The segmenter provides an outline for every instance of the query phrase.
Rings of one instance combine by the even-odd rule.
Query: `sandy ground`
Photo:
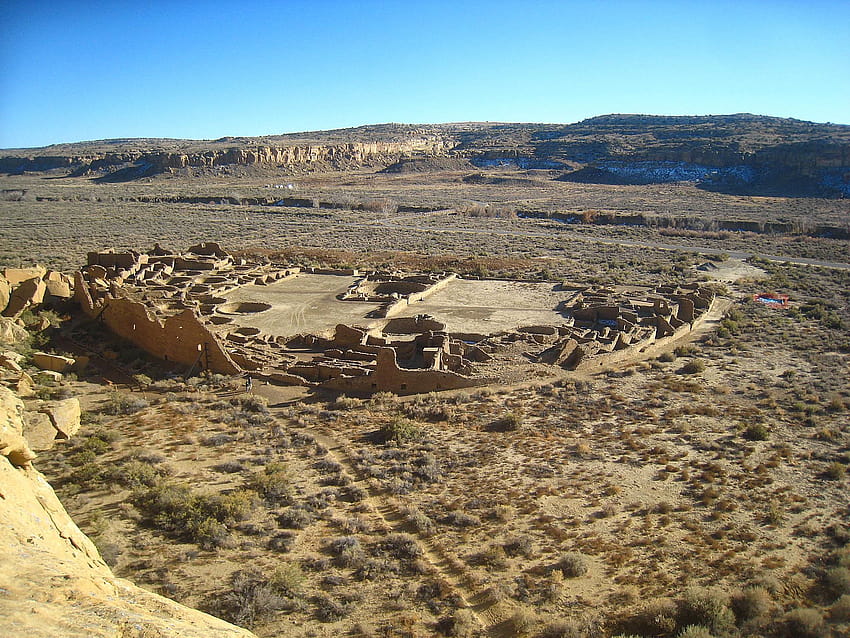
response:
[[[489,334],[528,325],[558,325],[564,323],[564,316],[556,310],[558,303],[574,295],[572,291],[555,291],[553,283],[535,283],[489,280],[480,281],[459,279],[409,308],[399,316],[412,316],[416,314],[429,314],[447,325],[447,331]]]
[[[304,332],[319,333],[334,328],[338,323],[359,324],[369,323],[365,316],[378,304],[339,301],[335,295],[346,291],[358,277],[328,275],[300,274],[295,277],[279,281],[267,286],[250,285],[239,288],[226,296],[229,302],[241,301],[264,302],[271,304],[272,308],[264,312],[248,314],[234,314],[234,321],[240,325],[254,327],[273,335],[288,336]]]
[[[489,334],[528,325],[557,325],[564,322],[564,316],[556,310],[559,303],[573,295],[571,291],[556,291],[553,283],[536,283],[490,280],[483,281],[459,279],[422,301],[404,310],[396,316],[412,316],[418,314],[429,314],[447,325],[449,331]],[[267,334],[287,336],[301,332],[322,333],[340,323],[368,326],[378,321],[367,318],[367,314],[376,308],[377,304],[341,301],[336,296],[347,290],[357,278],[349,276],[301,274],[267,286],[247,285],[225,296],[229,302],[249,301],[270,303],[272,308],[264,312],[232,315],[236,324],[262,329]]]

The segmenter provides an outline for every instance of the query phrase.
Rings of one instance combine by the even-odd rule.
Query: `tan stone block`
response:
[[[14,287],[17,285],[33,278],[40,279],[46,274],[47,270],[41,266],[34,266],[36,267],[24,268],[5,268],[2,273],[5,279]]]
[[[16,317],[29,307],[43,303],[46,286],[45,282],[39,278],[34,278],[22,282],[13,289],[10,300],[3,314],[8,317]]]
[[[55,443],[57,432],[56,428],[48,415],[41,412],[26,412],[24,415],[24,435],[29,444],[30,448],[36,451],[43,451],[52,449]]]
[[[75,359],[59,355],[54,355],[41,352],[37,352],[32,354],[33,363],[42,370],[51,370],[57,372],[65,372],[75,364]]]
[[[67,299],[71,297],[71,286],[67,283],[63,281],[46,281],[46,295],[63,299]]]
[[[27,341],[29,337],[29,333],[13,319],[5,317],[0,317],[0,343],[11,345],[23,343]]]
[[[48,415],[61,438],[69,438],[75,434],[80,428],[81,407],[78,398],[71,398],[59,401],[52,401],[47,403],[38,410]]]
[[[35,392],[35,383],[32,377],[25,372],[21,372],[16,387],[16,391],[19,397],[26,398],[34,396]]]

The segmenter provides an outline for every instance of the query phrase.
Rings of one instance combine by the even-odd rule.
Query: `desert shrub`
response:
[[[528,558],[532,557],[533,549],[533,544],[531,538],[527,536],[516,536],[507,538],[503,545],[505,552],[508,556],[522,556]]]
[[[678,357],[691,356],[696,354],[700,351],[697,345],[691,344],[685,344],[677,346],[674,350],[674,354]]]
[[[785,623],[788,633],[796,638],[824,638],[828,635],[828,631],[824,627],[824,622],[821,612],[816,609],[810,608],[799,608],[788,612],[785,616]]]
[[[299,505],[295,505],[292,507],[288,507],[277,517],[277,521],[280,526],[290,529],[304,529],[310,525],[316,518],[303,507]]]
[[[481,524],[481,520],[476,516],[458,511],[451,511],[440,520],[443,522],[460,528],[476,526]]]
[[[262,471],[256,472],[249,478],[248,483],[249,487],[256,492],[269,503],[278,504],[285,504],[290,503],[294,495],[294,491],[290,482],[288,470],[284,463],[274,462],[265,466]]]
[[[491,545],[482,551],[473,554],[470,558],[470,563],[474,565],[478,565],[498,570],[505,570],[509,565],[508,558],[502,545]]]
[[[647,602],[629,624],[634,631],[641,635],[669,634],[675,629],[677,609],[675,602],[669,598],[657,598]]]
[[[224,433],[217,433],[202,438],[201,443],[202,445],[214,447],[218,447],[235,441],[236,437],[232,435]]]
[[[146,399],[115,391],[111,395],[106,403],[102,406],[101,410],[105,413],[111,415],[130,415],[149,407],[149,403]]]
[[[434,522],[425,514],[413,506],[409,506],[402,510],[406,522],[410,528],[421,534],[432,534],[435,530]]]
[[[658,356],[657,359],[662,362],[667,362],[667,363],[675,361],[677,357],[675,353],[671,351],[667,351]]]
[[[721,590],[698,587],[693,587],[686,590],[678,605],[678,622],[679,626],[698,625],[704,626],[714,633],[723,634],[729,630],[734,624],[734,615],[729,607],[729,597]]]
[[[412,422],[406,419],[401,418],[397,418],[389,422],[382,424],[378,434],[384,443],[393,442],[397,444],[401,444],[405,442],[419,439],[421,435],[420,429]]]
[[[746,588],[733,595],[731,603],[733,611],[739,622],[752,621],[766,616],[771,609],[773,605],[771,597],[768,591],[762,587],[755,586]]]
[[[824,575],[824,580],[825,584],[829,590],[836,598],[850,593],[850,569],[840,566],[828,568]]]
[[[830,617],[833,622],[846,622],[850,621],[850,594],[845,594],[840,597],[832,606],[830,610]]]
[[[570,552],[563,555],[558,562],[557,566],[566,578],[574,578],[582,576],[586,574],[588,570],[588,565],[587,558],[582,554],[574,552]]]
[[[299,594],[302,590],[305,578],[301,569],[297,564],[289,563],[285,563],[276,568],[269,580],[269,584],[279,593],[289,597],[293,597]]]
[[[346,617],[350,611],[350,606],[334,599],[326,595],[319,595],[314,600],[316,608],[316,617],[323,622],[335,622]]]
[[[480,629],[481,625],[472,609],[464,608],[458,610],[452,615],[441,618],[437,625],[437,630],[447,636],[455,638],[470,638],[478,634]]]
[[[261,414],[269,414],[268,405],[268,401],[264,397],[257,395],[249,394],[232,399],[231,404],[239,406],[243,411]]]
[[[210,550],[225,546],[229,541],[229,532],[224,524],[213,518],[206,518],[193,526],[192,535],[193,540],[203,549]]]
[[[277,534],[276,534],[269,539],[267,546],[270,550],[282,553],[290,552],[295,541],[295,535],[291,532],[282,532]]]
[[[522,426],[523,422],[521,416],[514,412],[508,412],[500,421],[501,428],[505,431],[518,431]]]
[[[350,535],[334,538],[328,545],[328,549],[335,557],[335,561],[340,567],[357,568],[365,562],[366,558],[365,553],[359,541],[356,537]]]
[[[76,484],[79,488],[89,487],[96,483],[101,481],[106,475],[106,470],[93,461],[90,461],[78,466],[68,475],[68,484]]]
[[[749,425],[748,425],[743,434],[744,438],[751,441],[764,441],[768,439],[769,435],[769,431],[765,425],[758,423],[754,423]]]
[[[152,464],[137,460],[132,460],[116,468],[111,471],[110,476],[113,480],[129,488],[134,489],[140,488],[144,486],[152,486],[163,476],[164,472]]]
[[[368,498],[369,494],[365,488],[359,485],[347,485],[339,492],[339,499],[349,503],[358,503]]]
[[[256,493],[251,490],[244,490],[240,489],[229,493],[223,494],[218,497],[218,505],[225,521],[243,521],[249,518],[256,505]]]
[[[702,372],[706,369],[706,364],[704,360],[696,358],[694,358],[684,365],[681,370],[685,374],[697,374]]]
[[[524,635],[533,630],[538,622],[537,614],[532,610],[525,608],[519,608],[510,618],[508,623],[513,635]]]
[[[348,397],[343,394],[338,397],[329,405],[329,409],[337,411],[349,410],[362,406],[362,400],[355,397]]]
[[[237,473],[245,471],[246,467],[242,462],[234,460],[229,460],[221,463],[213,467],[217,472],[227,473]]]
[[[846,467],[843,463],[837,462],[831,462],[827,467],[825,474],[826,478],[833,480],[839,480],[843,479],[846,474]]]
[[[414,537],[409,534],[403,533],[391,533],[378,544],[381,551],[399,560],[412,560],[422,556],[423,551]]]
[[[707,627],[699,625],[689,625],[677,634],[677,638],[715,638],[715,636]]]
[[[133,492],[131,500],[157,527],[167,532],[180,536],[187,536],[207,550],[222,546],[228,542],[229,536],[225,525],[244,518],[251,507],[249,497],[241,492],[230,495],[209,495],[196,493],[189,486],[161,480],[151,486],[142,486]]]
[[[231,577],[230,590],[224,594],[217,596],[213,606],[219,616],[235,624],[250,628],[262,621],[272,613],[286,608],[286,600],[276,592],[263,574],[255,570],[241,570],[234,573]]]

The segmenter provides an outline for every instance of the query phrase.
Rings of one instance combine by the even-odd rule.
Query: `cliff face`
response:
[[[262,146],[235,148],[219,148],[189,152],[178,152],[155,150],[142,150],[59,156],[48,155],[10,156],[0,158],[0,172],[17,173],[28,171],[43,171],[61,168],[72,169],[78,174],[100,171],[104,173],[133,165],[149,174],[163,172],[169,169],[196,168],[209,168],[231,165],[257,165],[293,169],[321,165],[331,168],[345,168],[377,162],[387,165],[408,154],[441,155],[451,146],[450,142],[433,137],[420,137],[404,141],[382,142],[358,142],[326,145]]]
[[[115,577],[92,543],[73,522],[42,475],[30,463],[32,455],[23,438],[23,404],[9,389],[0,386],[0,547],[0,635],[33,637],[78,636],[87,638],[123,636],[252,637],[250,632],[137,587],[129,582]]]
[[[715,116],[683,116],[607,115],[568,125],[467,123],[418,126],[408,125],[386,125],[262,138],[224,138],[212,141],[164,140],[111,140],[0,152],[0,172],[13,173],[65,169],[78,176],[90,175],[102,181],[124,181],[180,169],[208,170],[229,166],[255,166],[287,171],[348,169],[366,166],[384,169],[410,157],[471,162],[474,166],[530,169],[565,170],[564,180],[609,183],[652,183],[683,180],[696,181],[709,189],[770,194],[850,196],[850,126],[813,123],[789,119],[739,114]]]

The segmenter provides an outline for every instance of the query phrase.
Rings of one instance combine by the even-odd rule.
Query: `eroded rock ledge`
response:
[[[73,522],[45,479],[31,464],[34,456],[22,434],[24,407],[19,398],[7,388],[0,386],[0,548],[0,634],[8,636],[55,637],[84,636],[88,638],[111,636],[251,637],[252,633],[213,617],[142,589],[123,579],[116,578],[100,556],[95,546]]]

